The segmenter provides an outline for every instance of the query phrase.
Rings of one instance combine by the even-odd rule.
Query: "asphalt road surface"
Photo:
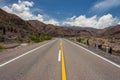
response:
[[[41,43],[35,47],[26,48],[19,50],[16,49],[16,50],[9,54],[4,54],[0,55],[0,80],[120,80],[120,65],[110,61],[96,54],[91,52],[76,44],[65,39],[58,39],[60,38],[43,43]]]

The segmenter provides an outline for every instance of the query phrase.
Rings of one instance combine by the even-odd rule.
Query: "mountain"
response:
[[[102,30],[103,29],[99,29],[88,27],[83,27],[83,29],[92,31],[97,33],[97,32]]]
[[[35,30],[39,30],[37,31],[44,33],[42,34],[47,34],[51,35],[55,37],[62,36],[66,37],[71,36],[90,36],[94,35],[94,32],[87,30],[83,29],[80,27],[71,27],[57,26],[49,24],[45,24],[39,21],[35,20],[31,20],[27,22],[29,22],[29,24],[30,24],[35,28],[37,29]]]
[[[72,27],[69,27],[57,26],[49,24],[45,24],[41,22],[36,20],[32,20],[26,21],[23,20],[19,17],[13,14],[8,13],[4,11],[1,8],[0,11],[0,42],[19,42],[23,41],[21,42],[26,41],[24,42],[28,41],[27,42],[31,41],[31,37],[30,39],[31,36],[38,37],[45,35],[50,35],[54,37],[64,37],[79,36],[93,36],[94,34],[94,32],[92,31],[83,29],[79,27],[80,28],[74,27],[76,28]]]
[[[111,38],[116,38],[120,39],[120,25],[116,25],[118,26],[114,26],[106,28],[98,32],[98,33],[100,37]]]
[[[37,35],[37,34],[34,28],[27,22],[23,20],[17,16],[13,14],[8,13],[4,11],[1,9],[0,10],[0,42],[7,42],[22,41],[29,41],[30,40],[29,37],[31,35]]]
[[[86,30],[94,32],[97,32],[101,30],[102,29],[98,29],[90,27],[81,27],[73,26],[70,28],[77,30]]]
[[[27,22],[33,26],[33,28],[34,28],[43,34],[47,34],[55,37],[60,36],[69,36],[74,34],[73,30],[65,27],[62,27],[49,24],[45,24],[39,21],[35,20],[30,20]]]

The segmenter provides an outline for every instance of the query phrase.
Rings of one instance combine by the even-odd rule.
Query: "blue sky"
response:
[[[16,14],[17,15],[26,20],[36,19],[43,22],[48,24],[61,25],[74,26],[89,27],[100,28],[104,28],[106,27],[115,25],[120,24],[120,5],[120,1],[118,0],[0,0],[0,7],[10,13]]]

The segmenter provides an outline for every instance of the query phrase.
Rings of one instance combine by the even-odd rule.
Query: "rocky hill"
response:
[[[0,42],[7,42],[22,41],[29,41],[29,35],[37,35],[37,34],[33,27],[31,27],[31,25],[27,22],[23,20],[17,16],[12,14],[10,14],[6,12],[1,9],[0,10]]]
[[[77,28],[73,27],[69,27],[57,26],[49,24],[45,24],[39,21],[35,20],[25,21],[23,20],[19,17],[13,14],[8,13],[4,11],[1,8],[0,10],[0,42],[19,42],[23,41],[27,42],[25,41],[29,42],[31,40],[30,37],[31,36],[35,36],[39,37],[45,35],[50,35],[56,37],[61,37],[76,36],[93,36],[94,34],[94,32],[90,30],[82,29],[79,27],[80,28],[75,27]]]
[[[70,36],[90,36],[94,35],[94,32],[90,31],[91,30],[86,30],[80,27],[72,27],[58,26],[53,25],[49,24],[48,25],[36,20],[31,20],[27,22],[29,22],[29,24],[30,24],[40,32],[44,33],[42,34],[47,34],[57,37],[61,36],[65,37]]]
[[[111,38],[115,38],[120,39],[120,25],[116,25],[118,26],[114,26],[106,28],[100,31],[99,30],[99,35],[100,37]]]
[[[49,24],[45,24],[39,21],[35,20],[31,20],[27,22],[29,22],[29,25],[30,23],[33,27],[34,28],[43,34],[48,34],[52,36],[58,37],[59,36],[69,36],[74,35],[74,31],[72,29],[64,27],[57,26]]]

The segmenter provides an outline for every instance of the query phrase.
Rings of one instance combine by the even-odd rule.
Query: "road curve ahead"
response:
[[[17,55],[13,57],[9,57],[9,60],[5,58],[4,61],[0,59],[0,80],[120,80],[120,70],[119,65],[115,65],[108,61],[107,61],[103,58],[101,58],[93,54],[89,51],[86,50],[81,47],[80,47],[74,43],[69,41],[65,39],[61,39],[57,38],[59,39],[52,40],[47,43],[41,45],[37,47],[24,52],[22,51],[18,53],[21,55]],[[10,54],[13,55],[14,53]]]

